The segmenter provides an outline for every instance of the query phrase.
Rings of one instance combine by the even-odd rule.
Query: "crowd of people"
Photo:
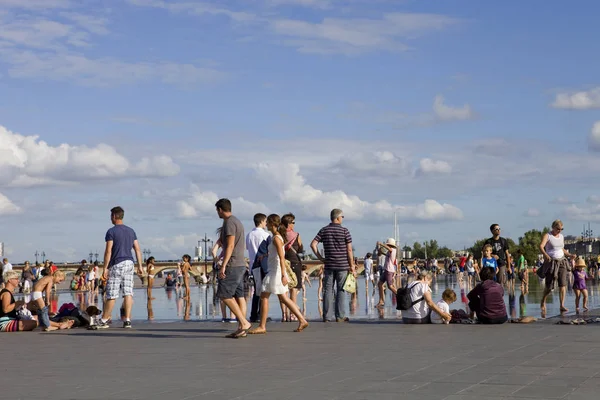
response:
[[[392,238],[377,243],[374,252],[366,254],[363,264],[367,290],[370,283],[379,292],[377,308],[385,307],[386,291],[391,293],[406,324],[446,323],[467,319],[485,324],[498,324],[508,321],[503,289],[513,290],[516,279],[520,279],[522,293],[527,293],[529,271],[523,256],[518,249],[512,256],[506,239],[501,237],[498,223],[490,226],[492,236],[484,243],[481,259],[475,260],[472,253],[459,254],[456,259],[428,260],[423,264],[416,262],[410,266],[398,259],[396,242]],[[224,320],[228,310],[238,328],[226,337],[239,338],[267,333],[269,300],[272,293],[279,300],[283,321],[297,321],[296,332],[303,332],[310,325],[296,303],[299,294],[310,281],[300,255],[305,252],[303,241],[295,227],[295,216],[290,213],[283,215],[258,213],[254,217],[254,229],[246,235],[242,223],[233,215],[231,201],[221,198],[215,205],[217,215],[223,220],[218,239],[212,249],[217,286],[216,295],[220,302]],[[149,257],[143,267],[140,248],[135,231],[123,223],[124,211],[120,206],[110,210],[113,227],[106,232],[104,259],[101,272],[98,262],[88,265],[84,259],[70,283],[71,290],[103,291],[103,311],[90,328],[103,329],[110,327],[112,311],[117,298],[122,296],[121,317],[124,328],[131,328],[131,313],[136,259],[138,276],[147,278],[147,297],[150,305],[156,272],[154,257]],[[0,317],[0,331],[32,330],[39,326],[44,330],[67,329],[74,325],[68,320],[52,320],[48,312],[48,303],[52,289],[66,278],[50,261],[32,268],[27,262],[21,274],[12,270],[12,265],[4,259]],[[343,225],[345,216],[341,209],[333,209],[330,214],[330,223],[319,230],[310,243],[310,249],[322,265],[317,272],[323,322],[348,322],[345,295],[356,288],[357,260],[354,256],[350,231]],[[581,300],[584,312],[588,309],[586,283],[587,276],[585,261],[570,254],[564,249],[563,224],[558,220],[553,222],[551,231],[544,236],[539,247],[545,261],[537,269],[538,276],[546,282],[540,306],[544,317],[546,297],[558,286],[561,313],[568,311],[564,304],[566,286],[572,281],[576,296],[576,312]],[[437,274],[456,274],[460,282],[467,282],[471,289],[467,296],[470,315],[463,315],[449,308],[458,296],[448,287],[437,302],[432,296],[431,283]],[[163,285],[168,290],[181,288],[183,297],[189,300],[191,257],[185,254],[173,275],[167,274]],[[248,317],[244,286],[249,277],[254,290]],[[13,293],[18,289],[31,294],[31,302],[15,301]],[[202,273],[199,283],[206,283],[209,278]],[[403,275],[407,277],[405,286],[397,278]]]

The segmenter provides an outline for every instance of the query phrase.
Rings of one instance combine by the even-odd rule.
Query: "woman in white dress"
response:
[[[271,293],[276,294],[280,302],[288,308],[297,317],[299,324],[295,332],[301,332],[309,325],[295,303],[285,295],[288,291],[288,282],[285,270],[285,255],[283,245],[284,244],[283,237],[286,233],[286,229],[281,224],[281,218],[276,214],[270,214],[267,219],[267,227],[273,238],[268,248],[268,272],[263,280],[262,285],[260,312],[261,319],[259,326],[248,331],[249,334],[265,334],[269,305],[269,298]]]

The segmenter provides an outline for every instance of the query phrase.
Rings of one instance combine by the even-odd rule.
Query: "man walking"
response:
[[[261,263],[255,264],[255,260],[260,247],[269,237],[269,233],[265,230],[267,218],[265,214],[258,213],[254,217],[255,228],[246,236],[246,246],[248,250],[249,258],[249,267],[250,267],[254,282],[254,293],[252,301],[250,317],[250,322],[258,322],[260,317],[260,313],[259,309],[260,305],[260,299],[262,284],[262,272]]]
[[[345,315],[345,294],[343,287],[349,270],[356,277],[356,269],[353,256],[351,236],[347,228],[343,227],[342,224],[344,218],[343,211],[339,209],[333,209],[330,214],[331,223],[320,230],[311,243],[311,248],[318,259],[324,263],[324,273],[323,322],[328,322],[330,306],[334,299],[333,288],[335,282],[337,290],[335,296],[335,316],[337,322],[348,322],[349,320]],[[323,243],[324,253],[324,258],[318,251],[318,243]]]
[[[143,275],[142,258],[140,248],[135,231],[131,228],[123,224],[124,209],[118,206],[111,209],[111,221],[114,226],[108,230],[105,236],[106,245],[104,255],[104,260],[102,277],[107,280],[105,291],[105,298],[103,314],[99,324],[94,326],[98,329],[105,329],[109,327],[108,321],[111,317],[113,308],[116,300],[119,296],[121,286],[123,290],[123,304],[124,316],[123,328],[131,328],[131,312],[133,301],[133,290],[134,260],[132,256],[132,249],[135,250],[138,266],[138,274]]]
[[[215,205],[218,216],[223,220],[220,240],[223,247],[223,263],[219,270],[218,277],[220,279],[217,291],[217,297],[219,297],[236,317],[239,323],[238,330],[226,336],[230,338],[238,338],[245,337],[251,325],[246,318],[246,303],[244,295],[243,279],[246,271],[245,258],[244,229],[242,224],[239,219],[232,215],[232,208],[230,200],[224,198],[217,201]]]
[[[509,247],[508,243],[506,239],[500,236],[500,232],[501,230],[498,224],[493,224],[490,226],[490,230],[493,236],[485,241],[484,245],[488,244],[492,246],[492,255],[497,261],[498,268],[497,275],[497,282],[503,285],[506,283],[506,277],[507,263],[509,259]]]

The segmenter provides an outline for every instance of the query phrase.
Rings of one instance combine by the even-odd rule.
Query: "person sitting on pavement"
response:
[[[506,306],[504,302],[504,290],[501,284],[494,281],[495,271],[492,267],[486,267],[481,270],[480,277],[482,282],[477,285],[469,292],[467,296],[469,300],[469,307],[471,311],[471,319],[475,314],[479,322],[483,324],[501,324],[506,322],[508,318],[506,311]]]
[[[424,269],[418,272],[417,278],[412,284],[408,286],[413,304],[411,308],[402,312],[402,319],[404,324],[427,324],[431,323],[430,315],[432,311],[436,312],[444,321],[451,321],[451,315],[441,310],[433,301],[431,295],[431,290],[430,285],[432,281],[433,273]]]
[[[18,272],[10,270],[3,274],[3,281],[5,286],[0,292],[0,332],[31,331],[37,327],[37,322],[34,320],[25,320],[21,321],[17,319],[17,309],[25,304],[23,301],[15,301],[13,294],[15,289],[18,287],[20,274]]]

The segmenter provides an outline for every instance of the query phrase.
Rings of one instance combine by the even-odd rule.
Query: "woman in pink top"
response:
[[[381,273],[378,285],[379,291],[379,301],[376,307],[380,308],[384,306],[384,284],[387,284],[388,288],[393,294],[395,296],[397,292],[394,282],[396,271],[397,260],[396,259],[397,250],[395,240],[394,238],[388,238],[385,244],[377,241],[377,249],[382,248],[388,250],[385,259],[383,272]]]

